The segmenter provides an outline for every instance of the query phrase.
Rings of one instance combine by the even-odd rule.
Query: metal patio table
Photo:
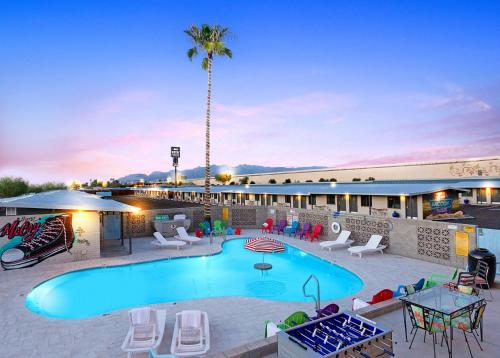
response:
[[[444,316],[448,316],[450,320],[450,352],[450,356],[452,356],[453,327],[451,323],[451,320],[467,312],[484,301],[484,297],[473,295],[467,295],[443,286],[435,286],[431,288],[419,291],[415,293],[400,297],[400,300],[404,302],[403,312],[405,331],[405,338],[407,343],[408,340],[406,321],[406,303],[420,307],[429,309],[440,313]],[[480,326],[480,336],[482,342],[483,340],[483,323],[481,319]]]

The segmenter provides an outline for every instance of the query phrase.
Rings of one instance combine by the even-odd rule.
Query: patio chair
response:
[[[163,248],[176,247],[178,251],[180,249],[179,248],[187,244],[185,243],[187,242],[176,240],[166,240],[160,232],[154,232],[153,235],[156,239],[151,242],[152,245]]]
[[[284,231],[287,225],[287,221],[285,219],[281,219],[280,221],[279,219],[278,225],[273,228],[272,233],[276,233],[279,235],[280,233],[284,234]]]
[[[277,325],[278,328],[282,330],[286,329],[291,328],[304,323],[308,321],[309,317],[308,316],[305,312],[301,311],[298,311],[292,314],[281,323]]]
[[[203,231],[204,235],[209,235],[211,231],[211,226],[209,222],[208,221],[204,221],[198,224],[199,228]]]
[[[199,242],[202,240],[201,239],[195,236],[191,236],[189,235],[184,227],[177,227],[176,230],[178,234],[178,235],[174,237],[176,238],[189,243],[191,246],[193,242]]]
[[[373,296],[371,300],[366,303],[373,304],[374,304],[388,300],[393,298],[393,291],[392,291],[388,289],[384,289],[373,295]]]
[[[468,347],[469,352],[472,358],[473,356],[467,337],[466,333],[470,333],[475,339],[481,351],[484,351],[477,337],[479,335],[476,331],[480,328],[480,324],[487,304],[484,302],[476,308],[470,310],[464,314],[452,319],[451,323],[453,327],[462,330],[464,335],[465,340]]]
[[[448,354],[450,350],[448,344],[446,329],[447,329],[445,320],[443,316],[437,312],[429,309],[411,304],[407,304],[407,310],[409,314],[412,325],[412,331],[415,331],[409,347],[410,350],[419,329],[424,331],[424,343],[426,334],[432,335],[433,339],[433,348],[434,358],[436,357],[436,347],[437,339],[436,335],[439,333],[443,333],[443,339],[446,343]]]
[[[147,352],[158,347],[163,339],[166,317],[166,310],[155,310],[148,307],[141,308],[136,308],[128,311],[130,326],[121,348],[125,352],[127,352],[127,357],[131,358],[134,353]]]
[[[334,303],[333,303],[324,307],[317,311],[317,316],[311,319],[314,319],[312,320],[321,318],[332,315],[339,312],[339,308],[340,309],[338,305]]]
[[[220,220],[215,220],[214,223],[214,234],[217,235],[223,235],[225,230],[225,226],[223,222]]]
[[[322,228],[323,227],[319,224],[316,224],[313,228],[311,232],[307,233],[306,233],[305,237],[307,238],[312,242],[313,242],[315,238],[318,242],[319,240],[319,236],[321,232]]]
[[[480,291],[484,289],[483,285],[484,286],[486,286],[490,294],[491,299],[493,300],[493,295],[488,281],[489,265],[485,261],[481,260],[480,259],[477,263],[476,269],[475,284],[480,290]]]
[[[285,227],[284,231],[284,235],[285,233],[289,235],[290,238],[292,234],[296,235],[295,234],[299,226],[299,222],[297,221],[293,221],[291,225],[292,226],[289,226]]]
[[[472,291],[472,292],[477,294],[478,292],[475,287],[476,273],[474,272],[460,272],[459,274],[456,282],[449,282],[444,284],[443,286],[448,288],[458,290],[459,286],[466,287],[471,287]]]
[[[416,292],[421,290],[423,287],[425,282],[425,278],[421,278],[417,283],[408,285],[399,285],[396,291],[394,291],[394,297],[402,296],[403,294],[408,295]]]
[[[424,287],[427,289],[435,286],[444,284],[448,282],[453,281],[457,278],[459,270],[460,269],[456,268],[451,275],[435,274],[431,274],[427,280],[426,281]]]
[[[349,239],[351,232],[346,230],[343,230],[339,235],[336,240],[326,241],[324,241],[319,244],[322,249],[324,249],[328,248],[329,252],[333,248],[339,248],[350,247],[351,245],[354,241]]]
[[[271,218],[269,218],[262,224],[261,229],[261,233],[266,233],[264,232],[272,233],[273,227],[273,219]]]
[[[196,310],[185,310],[187,311],[177,312],[176,317],[171,346],[171,354],[177,357],[190,356],[197,356],[204,355],[210,348],[209,322],[207,313]]]
[[[382,235],[377,235],[373,234],[370,238],[366,245],[362,246],[357,246],[351,247],[347,250],[349,251],[351,255],[356,254],[361,258],[363,253],[368,253],[379,252],[383,255],[383,249],[385,249],[387,245],[381,245],[380,243],[382,239]]]
[[[294,235],[294,237],[300,236],[299,237],[299,239],[302,239],[307,234],[308,234],[311,228],[311,224],[309,223],[304,223],[302,227],[302,229],[298,229]]]

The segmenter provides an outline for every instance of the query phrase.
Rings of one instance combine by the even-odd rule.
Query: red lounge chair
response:
[[[261,233],[263,233],[267,232],[271,234],[272,233],[273,225],[273,219],[269,218],[267,220],[266,218],[265,224],[267,224],[267,226],[263,224],[261,227]]]
[[[310,239],[311,243],[315,238],[318,242],[319,240],[319,235],[322,229],[322,226],[319,224],[317,224],[313,227],[312,232],[308,233],[306,233],[306,238]]]
[[[379,292],[375,294],[372,298],[372,299],[373,300],[366,302],[370,304],[374,304],[387,300],[392,299],[394,294],[392,290],[386,289],[384,289]]]

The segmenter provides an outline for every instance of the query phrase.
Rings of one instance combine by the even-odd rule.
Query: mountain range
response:
[[[272,172],[280,172],[294,170],[301,170],[320,169],[325,168],[320,166],[298,167],[273,167],[244,164],[233,167],[222,165],[211,165],[211,175],[225,171],[229,171],[237,175],[254,174]],[[122,183],[136,182],[142,179],[147,182],[150,181],[154,181],[165,180],[166,178],[174,176],[174,170],[164,172],[160,171],[154,171],[148,175],[142,173],[130,174],[117,179]],[[184,169],[180,171],[183,178],[189,179],[202,178],[204,175],[204,167],[199,166],[191,169]]]

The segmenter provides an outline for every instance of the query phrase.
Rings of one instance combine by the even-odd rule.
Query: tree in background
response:
[[[375,178],[371,176],[369,177],[364,181],[375,181]]]
[[[333,182],[337,182],[337,179],[336,178],[332,178],[328,181]]]
[[[276,180],[275,179],[271,179],[267,182],[270,184],[276,184]]]
[[[69,186],[70,189],[73,190],[79,190],[82,186],[82,184],[77,180],[73,180]]]
[[[225,184],[231,180],[232,179],[232,175],[229,173],[220,173],[215,175],[215,180],[224,184]]]
[[[249,183],[249,178],[250,177],[246,176],[239,179],[239,184],[241,185],[245,185]]]
[[[205,129],[205,186],[203,202],[204,202],[204,218],[210,222],[210,160],[210,113],[211,99],[212,77],[212,63],[214,56],[226,56],[232,59],[232,51],[225,46],[224,39],[229,34],[229,29],[218,25],[211,26],[204,24],[200,27],[193,25],[184,32],[192,39],[194,46],[188,50],[187,55],[190,60],[198,54],[198,50],[204,52],[205,56],[202,61],[202,68],[208,72]]]
[[[4,177],[0,179],[0,197],[13,197],[25,194],[28,192],[29,186],[28,182],[19,177]]]
[[[48,182],[41,184],[29,184],[29,182],[19,177],[2,177],[0,180],[0,197],[13,197],[29,193],[38,193],[47,191],[58,190],[64,190],[68,188],[64,183],[52,182]]]
[[[283,184],[290,184],[291,183],[291,179],[288,178],[284,180],[286,181],[283,182]]]
[[[352,180],[353,182],[357,182],[361,181],[361,178],[353,178]]]
[[[320,177],[319,182],[327,182],[327,180],[323,178],[321,178]]]

